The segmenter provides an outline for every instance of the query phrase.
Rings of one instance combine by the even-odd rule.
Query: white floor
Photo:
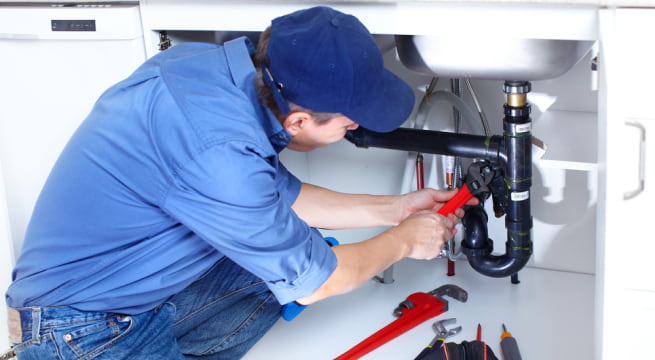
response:
[[[508,278],[494,279],[478,274],[465,262],[456,262],[456,276],[446,276],[446,260],[423,261],[404,260],[394,266],[395,283],[386,285],[371,281],[356,291],[322,301],[307,308],[291,322],[280,320],[271,330],[246,356],[245,360],[276,359],[294,360],[307,359],[333,359],[395,319],[391,312],[401,301],[414,292],[426,292],[448,283],[456,284],[468,291],[468,301],[464,304],[449,298],[449,311],[424,323],[368,354],[362,359],[413,359],[434,336],[431,326],[434,321],[454,317],[463,328],[460,334],[447,340],[459,343],[464,340],[474,340],[478,323],[482,325],[482,337],[492,348],[498,358],[502,359],[499,343],[503,322],[517,340],[524,360],[569,359],[584,360],[593,359],[594,300],[594,276],[582,274],[526,268],[519,273],[521,284],[512,285]]]

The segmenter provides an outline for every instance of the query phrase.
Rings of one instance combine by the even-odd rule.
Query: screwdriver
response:
[[[505,324],[502,324],[503,332],[501,335],[501,340],[500,344],[503,355],[504,360],[522,360],[517,343],[516,339],[512,335],[511,333],[507,331]]]

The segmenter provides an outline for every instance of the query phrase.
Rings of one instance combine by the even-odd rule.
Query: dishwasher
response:
[[[51,4],[38,2],[11,3],[2,1],[0,5],[0,237],[1,268],[0,287],[2,295],[9,284],[11,269],[19,252],[32,209],[40,191],[59,154],[72,134],[91,109],[96,100],[107,87],[130,75],[146,58],[138,2],[68,3]],[[9,347],[7,329],[4,325],[0,327],[0,352]],[[6,311],[0,308],[0,324],[6,324]]]
[[[2,165],[11,245],[14,250],[12,261],[19,252],[22,241],[36,198],[59,154],[72,134],[91,109],[96,100],[107,87],[130,75],[145,59],[145,50],[138,3],[121,2],[48,4],[42,3],[2,3],[0,8],[0,161]]]

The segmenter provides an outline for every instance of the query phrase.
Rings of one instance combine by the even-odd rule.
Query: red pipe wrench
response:
[[[488,185],[492,180],[494,173],[489,164],[485,161],[473,163],[469,166],[465,180],[458,192],[446,203],[437,211],[441,215],[445,216],[464,206],[473,196],[478,196],[481,202],[487,197],[491,191]],[[450,276],[454,275],[454,263],[455,258],[450,256],[454,254],[455,242],[452,240],[445,244],[439,257],[448,257],[449,266],[448,275]]]
[[[454,212],[457,208],[461,208],[475,195],[487,194],[490,190],[488,186],[493,177],[493,171],[487,162],[477,162],[470,165],[467,172],[465,182],[456,194],[445,204],[438,211],[438,213],[444,216]]]
[[[443,298],[443,296],[449,296],[461,302],[466,302],[468,297],[467,292],[456,285],[448,284],[442,286],[427,293],[421,292],[413,293],[396,307],[393,314],[399,318],[378,331],[335,359],[336,360],[353,360],[358,359],[375,349],[405,332],[429,319],[440,315],[448,310],[448,301]]]

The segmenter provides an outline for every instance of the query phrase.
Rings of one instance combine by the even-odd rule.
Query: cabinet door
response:
[[[655,34],[655,9],[609,9],[601,11],[601,78],[604,83],[599,106],[600,119],[599,154],[601,168],[600,185],[603,206],[599,209],[597,279],[597,359],[639,359],[651,357],[652,326],[655,322],[655,263],[652,258],[655,253],[655,236],[652,229],[655,222],[653,205],[655,198],[655,105],[652,87],[655,82],[655,70],[651,65],[655,52],[655,43],[647,40],[649,34]]]
[[[616,241],[622,243],[624,250],[612,256],[624,257],[621,273],[624,278],[620,281],[626,289],[638,290],[655,293],[655,265],[652,260],[655,253],[655,235],[653,231],[653,206],[655,198],[655,146],[655,119],[644,119],[626,118],[621,132],[622,142],[622,148],[617,150],[622,154],[622,174],[617,174],[621,177],[622,191],[621,202],[619,208],[621,213],[616,215],[621,224],[616,224],[622,231],[623,235],[618,239],[610,239],[606,241]],[[653,301],[651,310],[655,312],[655,301]]]
[[[10,236],[8,210],[6,206],[4,184],[2,170],[2,165],[0,162],[0,294],[4,294],[11,281],[11,271],[14,264],[13,253],[13,243]],[[10,347],[8,329],[6,325],[8,320],[4,300],[0,304],[0,352],[4,351]]]
[[[655,194],[655,119],[645,119],[625,118],[615,127],[616,131],[609,136],[615,139],[614,146],[607,151],[616,153],[614,164],[608,162],[608,184],[613,184],[607,190],[608,198],[605,222],[607,230],[605,238],[604,285],[604,314],[603,359],[644,359],[651,352],[652,326],[655,322],[655,264],[653,257],[655,253],[655,235],[652,230],[655,220],[653,207]]]

